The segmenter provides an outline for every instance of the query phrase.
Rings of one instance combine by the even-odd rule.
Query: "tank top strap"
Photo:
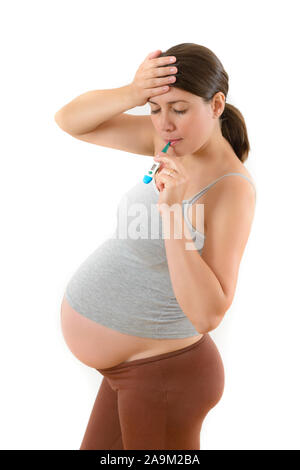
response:
[[[231,172],[221,176],[202,189],[202,190],[197,193],[192,197],[189,199],[184,200],[181,202],[185,203],[192,204],[207,191],[212,186],[218,181],[224,177],[230,175],[237,175],[241,176],[246,179],[252,184],[255,191],[255,196],[256,194],[256,189],[254,184],[251,180],[250,178],[249,178],[245,175],[241,173],[235,172]]]

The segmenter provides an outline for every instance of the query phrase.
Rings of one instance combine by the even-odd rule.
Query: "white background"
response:
[[[234,302],[219,327],[210,333],[216,343],[224,362],[226,383],[222,399],[208,414],[203,424],[201,435],[201,449],[300,449],[299,434],[299,330],[300,326],[299,287],[299,154],[299,28],[296,1],[227,1],[118,2],[50,0],[46,1],[13,1],[2,3],[0,11],[1,57],[1,251],[1,356],[0,449],[78,449],[102,378],[99,373],[76,359],[65,344],[60,327],[60,305],[67,281],[81,262],[106,239],[115,227],[117,203],[123,194],[138,181],[149,167],[149,157],[131,154],[86,143],[73,138],[58,127],[54,120],[55,112],[75,97],[89,90],[120,87],[131,82],[139,65],[152,50],[163,50],[183,42],[194,42],[208,47],[218,56],[229,76],[229,92],[227,101],[240,109],[246,121],[251,149],[246,165],[256,183],[257,199],[255,218],[242,262]],[[148,115],[150,109],[145,105],[129,112]]]

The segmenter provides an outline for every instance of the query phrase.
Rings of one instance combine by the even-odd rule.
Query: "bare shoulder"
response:
[[[256,193],[255,188],[255,182],[250,172],[240,160],[235,156],[233,161],[226,166],[220,173],[221,178],[217,183],[213,191],[211,191],[211,195],[215,194],[223,195],[225,190],[227,193],[229,188],[234,188],[237,193],[239,190],[244,194],[248,193],[252,195]],[[221,177],[224,175],[228,175],[223,178]],[[216,176],[216,180],[220,177]],[[231,173],[236,173],[232,175]]]
[[[220,171],[218,175],[216,173],[214,178],[210,177],[210,182],[217,180],[216,183],[211,186],[194,205],[192,218],[196,218],[196,208],[197,202],[205,205],[205,228],[207,231],[207,227],[219,213],[220,210],[224,210],[230,213],[236,205],[238,206],[240,211],[245,214],[247,213],[247,217],[252,220],[254,216],[256,203],[256,194],[255,183],[250,173],[245,167],[242,162],[237,162]],[[238,173],[238,175],[234,174],[232,175],[227,173]],[[228,176],[221,177],[226,174]],[[206,185],[202,185],[204,188]]]
[[[255,214],[256,200],[256,194],[255,183],[249,171],[244,167],[238,166],[225,173],[237,173],[240,175],[229,175],[219,180],[206,194],[208,195],[206,201],[206,211],[207,223],[214,219],[221,209],[231,213],[235,211],[246,216],[250,225]],[[239,176],[243,174],[246,178]]]
[[[228,173],[238,173],[238,175],[228,175],[233,177],[229,178],[231,179],[231,184],[236,181],[238,186],[238,181],[240,181],[242,184],[239,185],[242,189],[244,187],[246,191],[246,187],[249,193],[255,193],[255,184],[254,180],[252,176],[246,167],[242,164],[238,166],[236,167],[238,168],[229,171]],[[238,176],[241,175],[245,176],[245,178],[241,177]],[[223,178],[226,180],[227,177]]]
[[[255,185],[254,179],[253,178],[251,174],[247,168],[245,167],[243,163],[240,163],[237,168],[236,172],[243,174],[245,176]],[[233,171],[235,171],[234,169]]]
[[[224,177],[219,180],[213,187],[210,195],[210,199],[218,201],[221,198],[228,196],[229,201],[232,198],[237,197],[242,198],[249,201],[250,204],[253,200],[255,206],[256,195],[256,191],[254,179],[253,180],[252,176],[245,166],[241,163],[229,168],[228,170],[223,172]]]

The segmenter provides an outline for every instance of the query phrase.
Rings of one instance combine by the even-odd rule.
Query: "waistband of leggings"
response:
[[[123,362],[112,367],[103,369],[97,369],[101,374],[102,370],[104,372],[117,371],[117,370],[137,366],[151,362],[162,360],[171,357],[182,354],[197,347],[204,342],[209,335],[208,333],[205,333],[198,341],[194,343],[183,348],[153,356],[145,358],[133,360],[128,362]]]

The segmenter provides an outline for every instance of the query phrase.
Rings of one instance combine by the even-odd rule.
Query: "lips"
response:
[[[165,142],[170,142],[168,141],[172,142],[176,142],[183,139],[180,138],[178,139],[165,139],[164,138]]]
[[[165,140],[165,142],[170,142],[170,146],[173,147],[182,140],[181,138],[179,139]]]

